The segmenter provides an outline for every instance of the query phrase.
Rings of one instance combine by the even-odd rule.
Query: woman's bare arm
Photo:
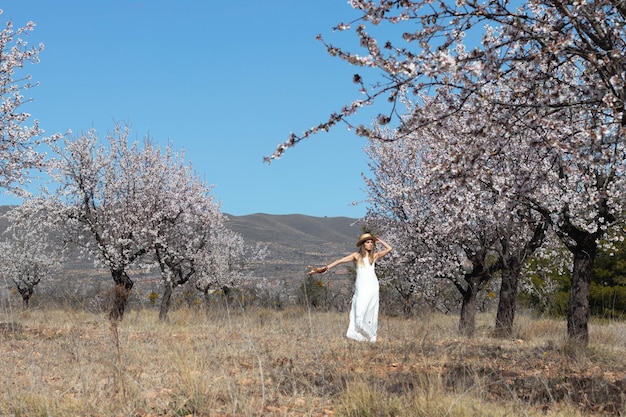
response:
[[[383,257],[393,250],[392,249],[392,248],[388,243],[378,238],[376,240],[377,243],[381,243],[385,248],[375,254],[375,259],[379,259]]]
[[[351,262],[355,262],[358,251],[353,253],[342,258],[332,262],[324,267],[319,268],[315,268],[311,266],[306,267],[309,269],[308,274],[311,275],[317,273],[325,273],[330,269],[340,264]]]

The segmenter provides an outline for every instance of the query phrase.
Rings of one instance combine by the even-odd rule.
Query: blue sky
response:
[[[0,17],[3,26],[9,18],[17,28],[32,20],[37,26],[28,38],[30,44],[44,43],[45,49],[40,55],[41,63],[26,66],[25,71],[41,84],[27,93],[33,100],[26,108],[48,134],[70,130],[76,134],[94,127],[104,136],[117,122],[130,124],[134,136],[139,140],[148,134],[161,145],[171,142],[209,183],[215,185],[213,194],[221,201],[223,212],[235,215],[258,213],[361,217],[366,212],[366,194],[362,174],[368,172],[367,157],[363,150],[367,142],[340,126],[329,133],[313,136],[287,152],[283,158],[268,165],[262,160],[293,132],[299,133],[325,120],[330,113],[360,96],[351,76],[358,70],[337,58],[330,57],[315,36],[320,34],[329,39],[353,39],[352,33],[333,33],[332,26],[357,16],[345,0],[244,0],[235,2],[208,0],[5,0],[0,7],[4,12]],[[0,193],[0,204],[14,204],[16,200]]]

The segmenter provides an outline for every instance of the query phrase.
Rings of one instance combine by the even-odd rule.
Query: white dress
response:
[[[374,264],[370,264],[369,259],[365,259],[363,263],[358,263],[356,269],[356,274],[355,291],[352,300],[349,327],[346,336],[351,339],[361,341],[375,342],[377,335],[379,303],[379,283],[375,272],[375,268]]]

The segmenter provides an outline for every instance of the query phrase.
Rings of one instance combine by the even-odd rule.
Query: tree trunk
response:
[[[412,298],[412,294],[407,294],[409,295],[404,295],[403,312],[405,318],[409,318],[410,317],[412,313],[413,303]]]
[[[529,258],[541,245],[545,238],[546,226],[545,222],[538,222],[533,225],[533,234],[520,251],[514,251],[511,244],[512,238],[509,233],[504,234],[500,241],[500,259],[501,281],[499,299],[494,331],[495,337],[510,337],[513,333],[513,327],[516,309],[516,300],[521,272],[523,265],[523,260]]]
[[[462,292],[463,296],[459,326],[459,332],[461,335],[471,337],[474,333],[475,329],[475,325],[477,305],[477,295],[481,285],[482,280],[482,276],[466,276],[467,288]]]
[[[109,316],[112,321],[122,320],[128,301],[129,296],[134,283],[128,276],[124,270],[111,270],[111,272],[115,285],[113,293],[113,300]]]
[[[571,249],[574,258],[573,263],[573,268],[571,280],[571,289],[567,314],[567,332],[569,340],[578,345],[586,346],[589,342],[588,325],[589,313],[590,315],[589,305],[590,289],[593,267],[597,252],[597,244],[595,238],[590,234],[587,239],[577,241],[577,245]]]
[[[20,294],[22,298],[23,304],[24,309],[28,310],[29,306],[29,302],[34,292],[34,290],[30,287],[26,289],[19,289]]]
[[[160,321],[166,321],[170,306],[171,306],[171,297],[173,293],[173,286],[171,281],[164,281],[164,290],[160,306],[159,317]]]
[[[496,317],[494,333],[496,337],[510,337],[513,332],[513,328],[516,306],[516,301],[520,272],[519,265],[505,267],[501,271],[501,283],[499,300]]]

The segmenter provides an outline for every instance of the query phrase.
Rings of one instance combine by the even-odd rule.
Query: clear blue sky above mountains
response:
[[[357,86],[350,81],[355,70],[339,59],[330,57],[315,37],[318,33],[330,38],[350,39],[352,35],[331,31],[337,23],[350,21],[356,16],[346,0],[271,0],[267,1],[163,0],[88,0],[10,0],[2,2],[2,25],[9,19],[19,28],[31,19],[37,26],[28,38],[30,45],[45,43],[40,63],[26,66],[24,72],[41,84],[26,94],[35,100],[25,107],[49,134],[71,130],[75,135],[94,127],[104,136],[117,122],[130,124],[134,136],[139,140],[148,134],[161,145],[171,142],[209,183],[215,185],[214,194],[221,202],[223,211],[235,215],[257,213],[360,217],[365,214],[366,204],[352,205],[367,198],[361,174],[367,172],[366,142],[340,126],[333,131],[312,137],[287,152],[283,158],[268,165],[261,160],[289,137],[289,132],[299,133],[325,120],[329,113],[358,97]],[[1,193],[0,204],[14,204],[16,200]]]

